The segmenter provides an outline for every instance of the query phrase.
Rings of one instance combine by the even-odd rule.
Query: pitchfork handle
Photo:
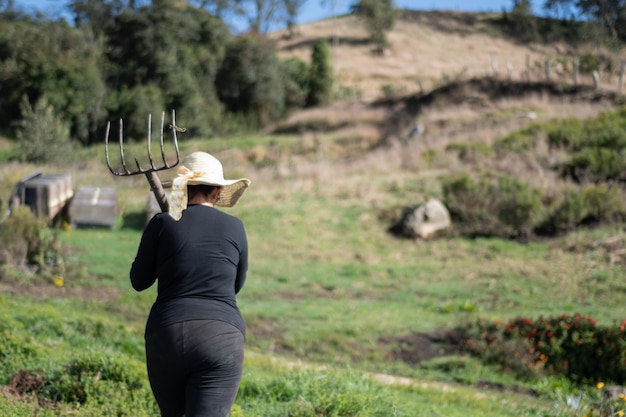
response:
[[[147,179],[149,183],[162,212],[169,212],[169,204],[168,200],[161,183],[160,179],[154,171],[150,171],[145,173]]]

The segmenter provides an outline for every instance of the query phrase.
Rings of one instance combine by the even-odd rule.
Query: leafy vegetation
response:
[[[357,15],[364,21],[366,29],[369,33],[371,42],[375,45],[378,53],[382,54],[385,48],[388,47],[387,33],[393,26],[395,18],[393,7],[393,2],[390,0],[360,0],[353,7]]]
[[[180,143],[183,154],[199,148],[217,154],[238,172],[250,170],[255,181],[239,205],[229,210],[246,223],[251,249],[250,277],[238,301],[248,326],[245,374],[232,416],[541,416],[545,417],[621,415],[625,409],[623,397],[608,399],[608,383],[621,383],[624,348],[622,333],[625,253],[623,168],[623,111],[608,112],[592,120],[570,119],[535,124],[492,141],[455,142],[447,146],[446,156],[433,149],[402,148],[403,157],[418,155],[426,168],[387,170],[369,160],[362,172],[343,159],[334,167],[323,153],[337,150],[338,142],[306,144],[306,137],[273,135],[209,138],[214,131],[237,131],[230,124],[255,126],[306,103],[304,98],[329,86],[328,67],[312,78],[304,61],[278,62],[270,45],[253,36],[231,39],[219,22],[200,10],[185,22],[186,36],[207,35],[215,44],[199,72],[206,82],[229,74],[221,64],[248,77],[250,102],[238,103],[236,95],[229,96],[230,115],[190,116],[190,127],[207,135]],[[0,297],[0,382],[3,386],[0,414],[18,416],[157,416],[144,368],[143,326],[156,290],[134,293],[128,284],[128,273],[145,219],[146,184],[143,178],[110,179],[100,147],[75,149],[79,174],[117,185],[121,196],[120,219],[115,229],[50,229],[36,222],[27,211],[13,213],[0,224],[2,247],[21,255],[28,279],[8,275],[5,263],[0,283],[7,292]],[[144,62],[140,53],[154,51],[148,40],[163,20],[182,27],[180,10],[168,9],[174,2],[160,2],[162,9],[124,10],[111,25],[133,22],[116,40],[120,50],[107,50],[122,67],[126,42],[144,46],[129,64],[131,70],[115,69],[125,79],[106,79],[120,88],[106,102],[107,112],[144,112],[173,98],[188,97],[202,113],[233,84],[219,83],[193,92],[194,78],[184,69],[172,76],[175,63],[193,59],[202,48],[190,41],[192,52],[158,36],[159,53]],[[401,240],[386,233],[397,212],[425,196],[439,197],[455,216],[455,234],[428,242]],[[287,87],[270,92],[246,70],[250,67],[271,78],[280,70]],[[2,186],[11,183],[22,168],[10,163],[14,142],[0,152],[7,174]],[[43,105],[24,129],[33,129],[50,115]],[[128,155],[144,153],[143,144],[128,143]],[[328,66],[328,50],[312,60]],[[92,26],[92,35],[114,29]],[[143,130],[142,121],[129,129]],[[319,90],[311,80],[324,81]],[[595,366],[605,358],[610,366]],[[255,107],[261,101],[274,107]]]
[[[558,186],[538,188],[528,183],[511,178],[505,173],[475,173],[467,172],[443,178],[442,187],[443,197],[458,225],[457,229],[460,234],[471,236],[527,237],[534,235],[554,235],[590,225],[621,223],[626,217],[623,181],[626,175],[626,167],[623,156],[626,145],[623,141],[622,127],[625,122],[624,109],[602,113],[599,117],[584,122],[574,119],[537,124],[512,133],[496,141],[493,147],[492,158],[503,158],[511,154],[532,154],[541,141],[545,140],[550,148],[568,151],[563,162],[555,164],[546,164],[545,169],[555,171],[566,180]],[[454,143],[446,148],[457,153],[462,160],[467,158],[468,148]],[[482,155],[489,159],[490,154],[483,151]],[[567,180],[573,180],[575,184],[569,184]]]
[[[509,342],[517,348],[512,356],[509,352],[502,356],[507,362],[520,361],[516,369],[525,371],[529,368],[539,368],[543,371],[565,376],[574,381],[595,384],[598,380],[618,384],[624,384],[624,370],[626,358],[626,350],[624,334],[626,321],[617,322],[610,326],[599,326],[591,316],[576,314],[565,314],[555,317],[539,317],[535,320],[525,317],[514,318],[505,323],[497,321],[478,320],[463,327],[470,335],[466,342],[483,355],[488,351],[499,350]],[[493,359],[496,355],[489,354]],[[479,343],[481,348],[475,348]]]

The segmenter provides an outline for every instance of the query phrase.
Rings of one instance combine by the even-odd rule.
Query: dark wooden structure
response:
[[[70,221],[73,227],[105,227],[114,228],[118,214],[118,197],[117,190],[112,187],[99,187],[91,186],[89,187],[80,187],[71,202],[69,209],[69,215]]]
[[[19,206],[24,205],[28,206],[36,217],[47,222],[52,222],[56,219],[62,216],[73,196],[73,181],[71,175],[67,174],[56,174],[44,175],[40,172],[36,172],[21,179],[14,189],[10,201],[10,209],[13,210]]]

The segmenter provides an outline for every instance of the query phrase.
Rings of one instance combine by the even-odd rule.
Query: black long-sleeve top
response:
[[[130,278],[133,288],[138,291],[148,289],[158,279],[157,298],[151,309],[146,326],[146,335],[158,328],[182,321],[201,319],[213,319],[225,321],[238,327],[245,336],[245,324],[236,303],[236,295],[245,283],[248,264],[248,248],[246,232],[240,220],[215,208],[201,205],[192,205],[183,211],[182,218],[178,222],[166,213],[157,214],[150,220],[143,233],[136,257],[130,271]]]

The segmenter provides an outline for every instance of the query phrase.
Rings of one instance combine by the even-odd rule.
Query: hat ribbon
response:
[[[184,166],[180,166],[176,172],[178,176],[172,180],[172,190],[170,196],[170,206],[169,215],[177,221],[182,217],[182,211],[186,208],[188,201],[187,188],[187,184],[189,180],[205,177],[207,174],[201,171],[193,171]]]

